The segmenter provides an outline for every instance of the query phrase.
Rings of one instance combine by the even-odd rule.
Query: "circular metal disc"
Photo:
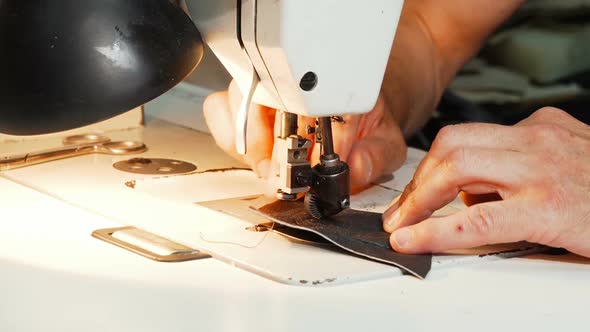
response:
[[[103,153],[106,153],[116,155],[123,155],[128,154],[141,153],[147,151],[147,148],[144,143],[135,141],[117,141],[115,142],[109,142],[102,144]],[[137,159],[143,159],[141,158],[134,158]]]
[[[153,100],[179,83],[193,71],[200,61],[204,50],[200,33],[191,19],[175,1],[159,0],[91,1],[69,0],[52,1],[32,0],[0,0],[0,119],[0,132],[15,135],[33,135],[51,133],[84,126],[114,117]]]
[[[170,159],[150,158],[133,158],[128,160],[116,162],[113,167],[121,171],[138,174],[157,175],[166,175],[187,173],[197,170],[197,165],[183,161]]]
[[[97,134],[83,134],[79,135],[75,135],[66,137],[62,140],[64,145],[72,145],[91,144],[95,144],[106,143],[110,142],[110,138]]]

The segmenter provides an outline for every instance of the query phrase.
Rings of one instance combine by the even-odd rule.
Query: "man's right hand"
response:
[[[351,171],[351,186],[354,193],[364,189],[381,176],[390,174],[402,165],[406,155],[406,145],[400,128],[391,112],[386,111],[384,101],[380,96],[374,109],[364,115],[344,116],[345,123],[333,123],[333,134],[335,150],[340,156],[342,160],[348,163]],[[273,157],[274,138],[277,132],[276,110],[260,105],[252,105],[249,111],[247,149],[247,154],[243,156],[236,153],[234,125],[235,118],[242,96],[236,84],[232,82],[227,91],[215,93],[207,98],[204,105],[204,112],[207,123],[218,145],[229,154],[249,165],[260,176],[269,180],[271,190],[276,189],[274,178],[278,166]],[[305,132],[306,126],[314,123],[315,119],[300,117],[299,135],[308,136]],[[316,143],[312,149],[311,157],[312,165],[319,161],[319,147]]]
[[[404,136],[410,136],[427,121],[435,107],[445,87],[465,61],[475,54],[486,37],[521,4],[524,0],[508,0],[501,2],[489,0],[451,0],[442,2],[437,0],[405,1],[378,102],[370,112],[360,116],[347,116],[345,124],[335,123],[333,127],[335,150],[351,168],[351,184],[353,191],[363,190],[378,178],[399,168],[405,159],[406,151]],[[237,85],[232,83],[227,91],[217,93],[208,97],[203,107],[208,125],[217,142],[225,151],[248,164],[260,175],[273,181],[276,165],[272,160],[275,132],[275,110],[254,104],[250,109],[248,125],[248,153],[244,156],[237,155],[235,146],[234,119],[242,97]],[[300,134],[304,135],[306,124],[312,124],[314,119],[301,119]],[[318,161],[319,147],[313,147],[312,164]]]

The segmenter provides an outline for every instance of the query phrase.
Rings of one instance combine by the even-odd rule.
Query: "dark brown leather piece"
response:
[[[279,224],[297,229],[305,230],[319,235],[349,252],[377,261],[393,265],[420,278],[425,278],[431,267],[432,255],[407,255],[394,252],[389,245],[389,234],[383,230],[381,214],[349,209],[329,218],[318,220],[310,216],[304,209],[303,202],[299,201],[278,201],[264,206],[258,209],[251,208],[256,212]]]

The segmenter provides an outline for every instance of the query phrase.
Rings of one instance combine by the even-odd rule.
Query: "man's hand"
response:
[[[430,151],[420,165],[412,181],[398,200],[383,215],[385,231],[393,232],[390,239],[392,247],[397,251],[407,253],[438,252],[452,249],[473,247],[488,244],[527,241],[565,248],[575,253],[590,257],[590,127],[576,120],[563,111],[553,108],[543,108],[513,127],[488,124],[467,124],[446,127],[439,133]],[[430,218],[433,212],[452,201],[460,192],[466,202],[482,201],[482,195],[497,194],[501,200],[481,202],[453,215],[439,218]]]
[[[389,174],[403,164],[406,153],[405,137],[413,135],[429,118],[445,87],[465,61],[473,56],[488,35],[525,0],[506,0],[501,2],[489,0],[456,0],[448,1],[426,0],[422,1],[407,1],[404,6],[378,100],[373,110],[365,115],[345,117],[346,124],[334,124],[333,129],[335,149],[342,159],[349,164],[351,171],[351,185],[353,192],[364,189],[380,176]],[[273,146],[275,134],[275,110],[260,106],[253,106],[250,111],[248,125],[248,152],[246,156],[238,156],[235,147],[234,119],[242,95],[233,82],[227,91],[214,94],[205,101],[204,110],[208,125],[217,142],[225,151],[248,164],[261,176],[268,177],[276,171],[276,163],[272,162]],[[300,123],[300,135],[305,136],[305,125],[313,123],[313,119],[308,119]],[[312,154],[312,164],[318,161],[319,149],[316,145]],[[273,183],[273,176],[268,179]]]
[[[402,164],[406,156],[406,146],[402,133],[391,112],[385,110],[385,104],[380,96],[376,105],[372,111],[361,116],[344,116],[345,123],[333,123],[333,131],[335,151],[339,154],[341,159],[349,164],[351,172],[351,186],[353,191],[359,191],[367,187],[378,178],[384,175],[390,174]],[[232,82],[228,90],[214,94],[208,97],[204,105],[204,111],[207,123],[218,145],[229,154],[251,166],[261,177],[268,178],[270,185],[274,184],[273,174],[277,166],[272,157],[274,140],[278,128],[275,127],[276,110],[254,104],[249,111],[247,153],[244,157],[237,154],[235,144],[234,121],[242,96],[236,84]],[[314,119],[300,119],[299,128],[299,134],[305,137],[306,125],[313,124]],[[319,147],[316,143],[312,149],[312,165],[319,161]]]

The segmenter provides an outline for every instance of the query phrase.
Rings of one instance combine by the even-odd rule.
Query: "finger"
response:
[[[475,187],[476,192],[481,192],[482,185],[488,188],[488,192],[506,192],[511,186],[518,186],[527,180],[529,171],[527,164],[521,153],[512,151],[504,151],[493,149],[465,148],[451,154],[428,174],[424,175],[422,181],[408,194],[395,211],[387,213],[384,222],[384,229],[389,232],[394,231],[399,228],[414,224],[429,217],[437,210],[454,200],[460,191],[470,192],[471,187]]]
[[[218,146],[227,153],[242,161],[244,160],[235,152],[235,133],[231,126],[233,122],[233,118],[229,104],[229,99],[227,90],[209,95],[205,100],[203,107],[204,116],[208,127]]]
[[[280,151],[279,145],[273,144],[272,155],[270,165],[270,169],[268,175],[266,179],[266,190],[264,194],[269,197],[276,197],[277,189],[282,187],[280,175],[280,168],[281,166],[279,162],[282,158],[278,154],[285,151]],[[278,115],[274,121],[273,132],[273,142],[275,138],[280,136],[281,128],[281,122]]]
[[[558,108],[552,107],[543,107],[532,114],[528,117],[517,123],[515,126],[519,127],[523,126],[527,126],[541,124],[553,124],[563,126],[569,128],[575,123],[580,122],[566,112]]]
[[[427,174],[442,161],[445,157],[456,149],[473,147],[484,148],[495,148],[499,149],[519,151],[520,144],[527,138],[527,134],[525,130],[495,124],[475,123],[447,126],[441,129],[437,135],[428,154],[422,161],[416,171],[414,177],[418,182],[423,174]]]
[[[350,153],[355,142],[357,142],[359,138],[358,132],[360,123],[362,116],[356,115],[343,117],[344,122],[340,122],[332,121],[332,132],[334,148],[335,151],[343,161],[348,162]]]
[[[531,223],[531,219],[526,217],[525,209],[519,200],[514,199],[505,201],[490,202],[476,205],[449,216],[438,218],[430,218],[418,224],[399,229],[390,236],[390,244],[395,251],[403,253],[415,253],[442,252],[447,250],[469,248],[490,244],[518,242],[530,239],[534,233],[535,225]]]
[[[526,129],[493,124],[477,123],[471,123],[444,127],[438,134],[429,152],[418,166],[413,178],[408,184],[404,190],[400,199],[394,208],[402,204],[408,196],[417,186],[425,181],[424,177],[428,174],[444,160],[449,154],[456,153],[456,151],[465,148],[495,148],[504,150],[519,151],[522,143],[530,139],[530,135]]]
[[[271,167],[271,160],[274,141],[274,131],[276,112],[274,109],[264,106],[256,104],[251,104],[248,111],[247,136],[247,153],[243,158],[260,176],[267,177]],[[228,93],[229,97],[229,103],[233,119],[231,124],[233,128],[243,96],[236,83],[233,80],[229,87]],[[235,142],[232,147],[235,149]]]
[[[532,115],[516,124],[517,127],[530,127],[542,125],[558,126],[573,132],[578,135],[587,139],[590,139],[590,134],[588,131],[588,126],[584,123],[578,120],[566,112],[560,109],[552,107],[545,107],[536,111]],[[533,130],[545,130],[550,128],[537,127]],[[530,135],[534,137],[538,135]]]
[[[460,193],[461,200],[463,201],[466,206],[471,206],[477,204],[485,203],[486,202],[497,201],[503,199],[496,193],[489,193],[489,190],[488,193],[480,194],[475,194],[471,193],[463,192]]]
[[[402,164],[406,157],[406,153],[407,147],[400,129],[396,132],[391,132],[388,137],[384,137],[377,135],[373,137],[367,137],[360,140],[354,144],[349,157],[351,192],[358,192],[368,187],[376,180],[384,175],[392,174],[394,170],[398,169]]]
[[[368,187],[376,180],[385,175],[390,175],[401,166],[406,157],[407,148],[403,134],[399,126],[393,117],[392,113],[387,111],[384,104],[383,99],[380,98],[372,111],[358,118],[358,124],[356,124],[356,135],[352,136],[349,132],[349,138],[353,141],[345,142],[351,146],[350,153],[347,158],[351,173],[350,177],[351,181],[351,190],[356,193]]]
[[[398,195],[398,196],[394,198],[386,208],[386,209],[382,215],[382,220],[384,224],[384,231],[385,229],[385,221],[391,218],[392,214],[398,209],[399,205],[398,203],[401,198],[401,195]]]
[[[481,183],[473,183],[463,189],[470,192],[461,191],[460,194],[463,194],[462,198],[464,203],[468,206],[481,202],[502,199],[496,192],[497,188],[489,184]],[[396,212],[399,207],[415,189],[417,186],[414,178],[406,187],[404,191],[393,200],[386,209],[383,215],[383,219],[384,221],[388,219]],[[490,196],[490,200],[486,198]],[[464,199],[464,197],[470,197]],[[472,203],[469,203],[471,199]]]
[[[267,127],[272,120],[272,112],[258,105],[254,105],[250,113],[250,117],[248,127],[248,137],[249,153],[245,156],[239,155],[236,150],[235,144],[234,117],[234,113],[230,104],[231,99],[228,92],[225,91],[212,94],[206,98],[203,109],[207,125],[215,140],[219,147],[227,153],[236,159],[247,164],[260,175],[265,177],[269,167],[272,145],[272,136],[268,142],[268,133]],[[259,128],[252,128],[257,125]],[[251,146],[257,145],[255,148]]]

